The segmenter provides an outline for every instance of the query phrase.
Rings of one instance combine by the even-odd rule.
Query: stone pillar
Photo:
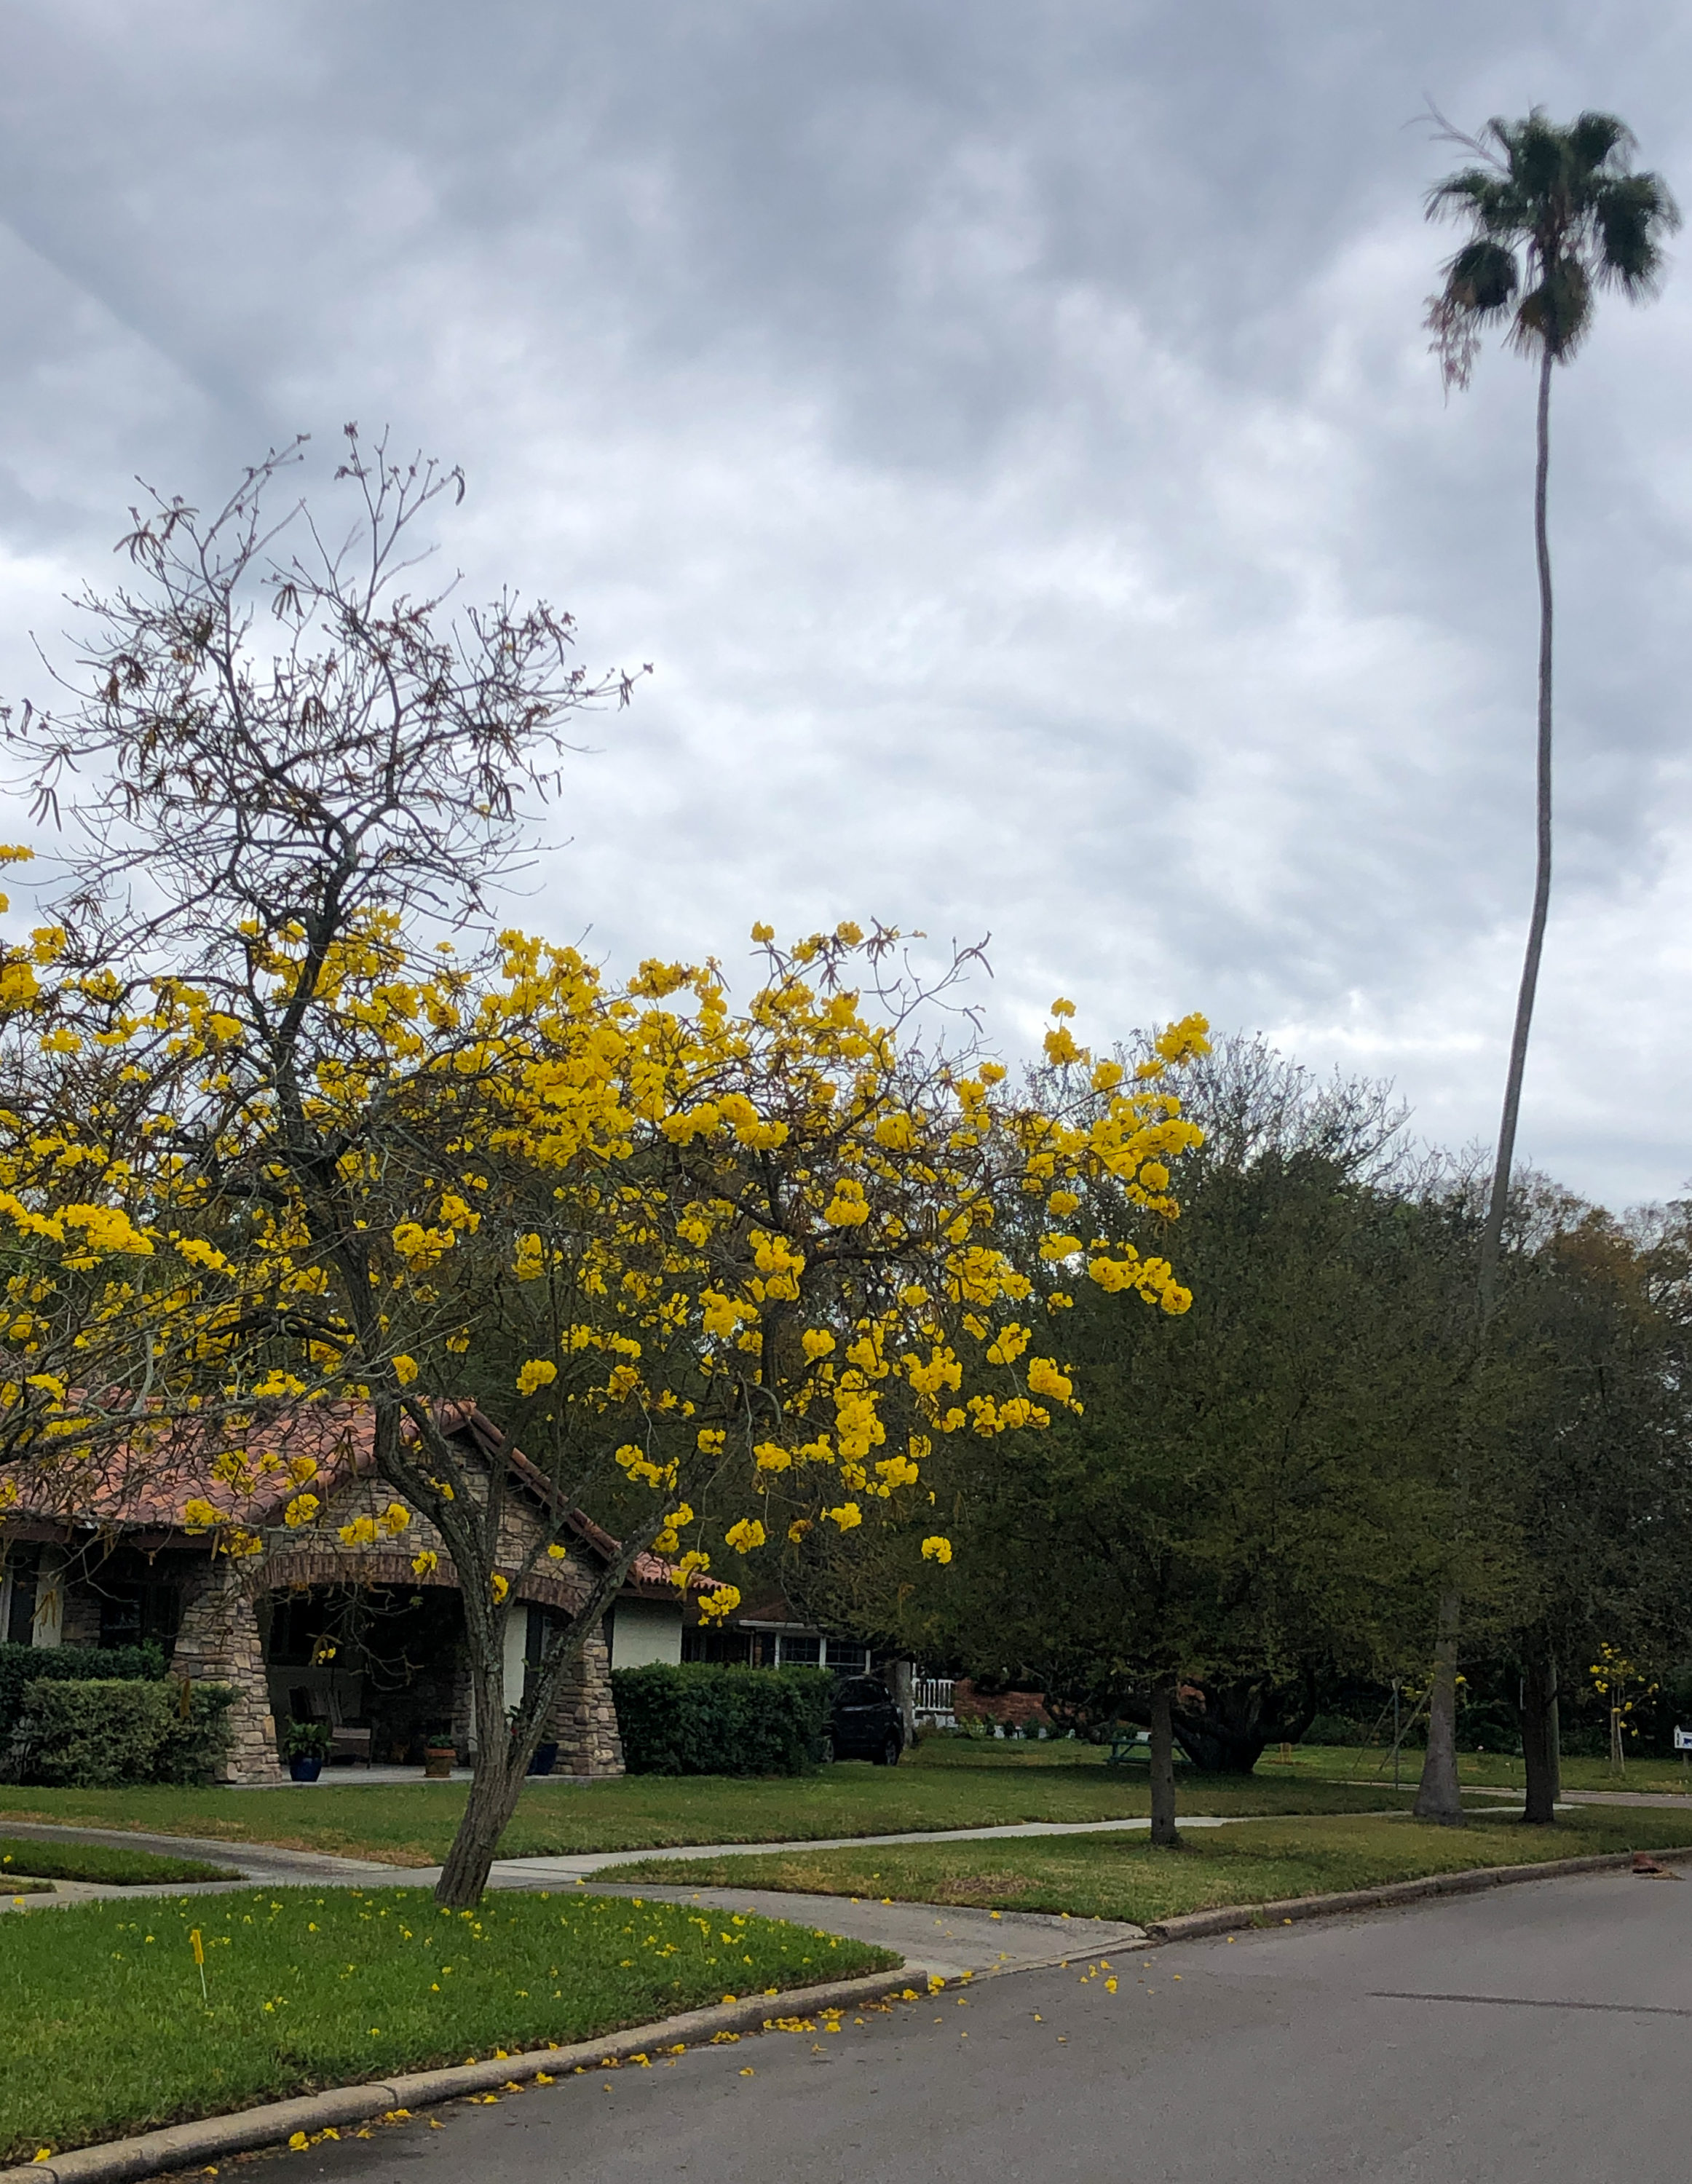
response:
[[[555,1702],[548,1733],[559,1741],[559,1766],[560,1771],[591,1777],[617,1776],[624,1773],[624,1759],[611,1689],[609,1649],[603,1624],[591,1633],[581,1655],[564,1684]]]
[[[277,1756],[276,1730],[271,1711],[263,1646],[254,1602],[236,1561],[214,1557],[199,1588],[186,1602],[170,1671],[196,1681],[232,1685],[237,1695],[228,1718],[233,1737],[219,1779],[232,1784],[266,1784],[287,1779]]]
[[[453,1742],[462,1758],[473,1755],[476,1746],[476,1714],[473,1685],[468,1658],[461,1652],[454,1669],[451,1699],[451,1732]]]

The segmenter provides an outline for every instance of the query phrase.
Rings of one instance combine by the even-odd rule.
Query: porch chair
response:
[[[331,1689],[327,1694],[298,1686],[290,1691],[290,1710],[296,1719],[325,1722],[331,1729],[330,1761],[343,1757],[372,1764],[372,1729],[368,1725],[353,1725],[343,1719],[337,1697]]]

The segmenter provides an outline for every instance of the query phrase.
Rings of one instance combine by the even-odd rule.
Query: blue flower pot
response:
[[[288,1763],[291,1779],[297,1783],[314,1783],[320,1776],[323,1763],[320,1756],[292,1757]]]

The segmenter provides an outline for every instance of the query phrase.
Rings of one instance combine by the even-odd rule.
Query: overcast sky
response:
[[[1692,203],[1692,14],[1658,1],[1429,0],[12,0],[0,14],[0,685],[41,695],[28,633],[54,641],[60,592],[105,574],[136,475],[208,499],[274,439],[309,430],[327,463],[347,418],[465,464],[471,493],[442,535],[472,595],[506,582],[573,611],[589,666],[654,664],[632,711],[595,722],[520,916],[625,967],[642,954],[718,952],[738,972],[754,917],[790,932],[871,915],[966,942],[992,933],[991,1026],[1008,1054],[1026,1050],[1060,991],[1099,1043],[1187,1009],[1398,1083],[1425,1134],[1452,1144],[1492,1136],[1532,874],[1531,371],[1489,350],[1469,394],[1444,402],[1420,320],[1447,239],[1422,220],[1421,192],[1454,159],[1411,120],[1428,95],[1455,119],[1611,107]],[[1612,1204],[1679,1192],[1690,1175],[1692,796],[1685,699],[1692,635],[1692,264],[1643,312],[1615,301],[1554,397],[1553,543],[1560,586],[1559,872],[1523,1123],[1523,1155]]]

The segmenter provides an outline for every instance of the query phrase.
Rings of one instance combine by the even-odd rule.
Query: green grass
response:
[[[504,1857],[718,1842],[774,1841],[1003,1825],[1028,1820],[1079,1821],[1146,1815],[1149,1808],[1146,1775],[1108,1769],[1098,1760],[1049,1759],[1043,1745],[1005,1751],[960,1744],[923,1747],[911,1762],[888,1770],[860,1762],[842,1763],[807,1778],[635,1777],[573,1786],[536,1785],[527,1789],[499,1848]],[[311,1849],[415,1866],[438,1863],[452,1839],[465,1797],[465,1785],[418,1785],[256,1791],[143,1787],[109,1791],[0,1788],[0,1819],[56,1821]],[[1183,1770],[1182,1798],[1190,1809],[1226,1814],[1379,1809],[1394,1801],[1377,1786],[1206,1778]]]
[[[1391,1784],[1391,1767],[1382,1747],[1362,1751],[1352,1747],[1294,1746],[1289,1760],[1281,1760],[1274,1746],[1259,1761],[1258,1774],[1263,1780],[1325,1780]],[[1566,1790],[1638,1791],[1692,1795],[1692,1769],[1675,1758],[1629,1757],[1624,1774],[1617,1774],[1605,1759],[1565,1758],[1561,1762],[1561,1780]],[[1522,1789],[1522,1763],[1519,1756],[1485,1752],[1459,1754],[1459,1777],[1463,1786]],[[1413,1787],[1419,1777],[1424,1754],[1419,1750],[1407,1750],[1400,1755],[1400,1780]]]
[[[795,1925],[608,1897],[522,1895],[490,1898],[474,1916],[442,1914],[419,1889],[314,1892],[292,1888],[138,1903],[92,1904],[9,1919],[0,1952],[0,2161],[15,2161],[159,2126],[414,2069],[589,2037],[710,2003],[897,1964],[894,1955]],[[203,1930],[209,2005],[203,2003],[189,1934]]]
[[[1324,1893],[1454,1870],[1627,1850],[1692,1846],[1692,1819],[1670,1812],[1635,1809],[1587,1811],[1546,1830],[1483,1815],[1460,1831],[1416,1822],[1404,1816],[1285,1818],[1188,1832],[1178,1852],[1153,1851],[1144,1834],[921,1845],[629,1864],[604,1877],[683,1887],[759,1888],[1122,1919],[1141,1923],[1187,1911]]]
[[[27,1838],[0,1837],[0,1892],[11,1885],[14,1873],[48,1880],[63,1879],[123,1886],[223,1880],[231,1877],[229,1866],[112,1847],[47,1841]]]

